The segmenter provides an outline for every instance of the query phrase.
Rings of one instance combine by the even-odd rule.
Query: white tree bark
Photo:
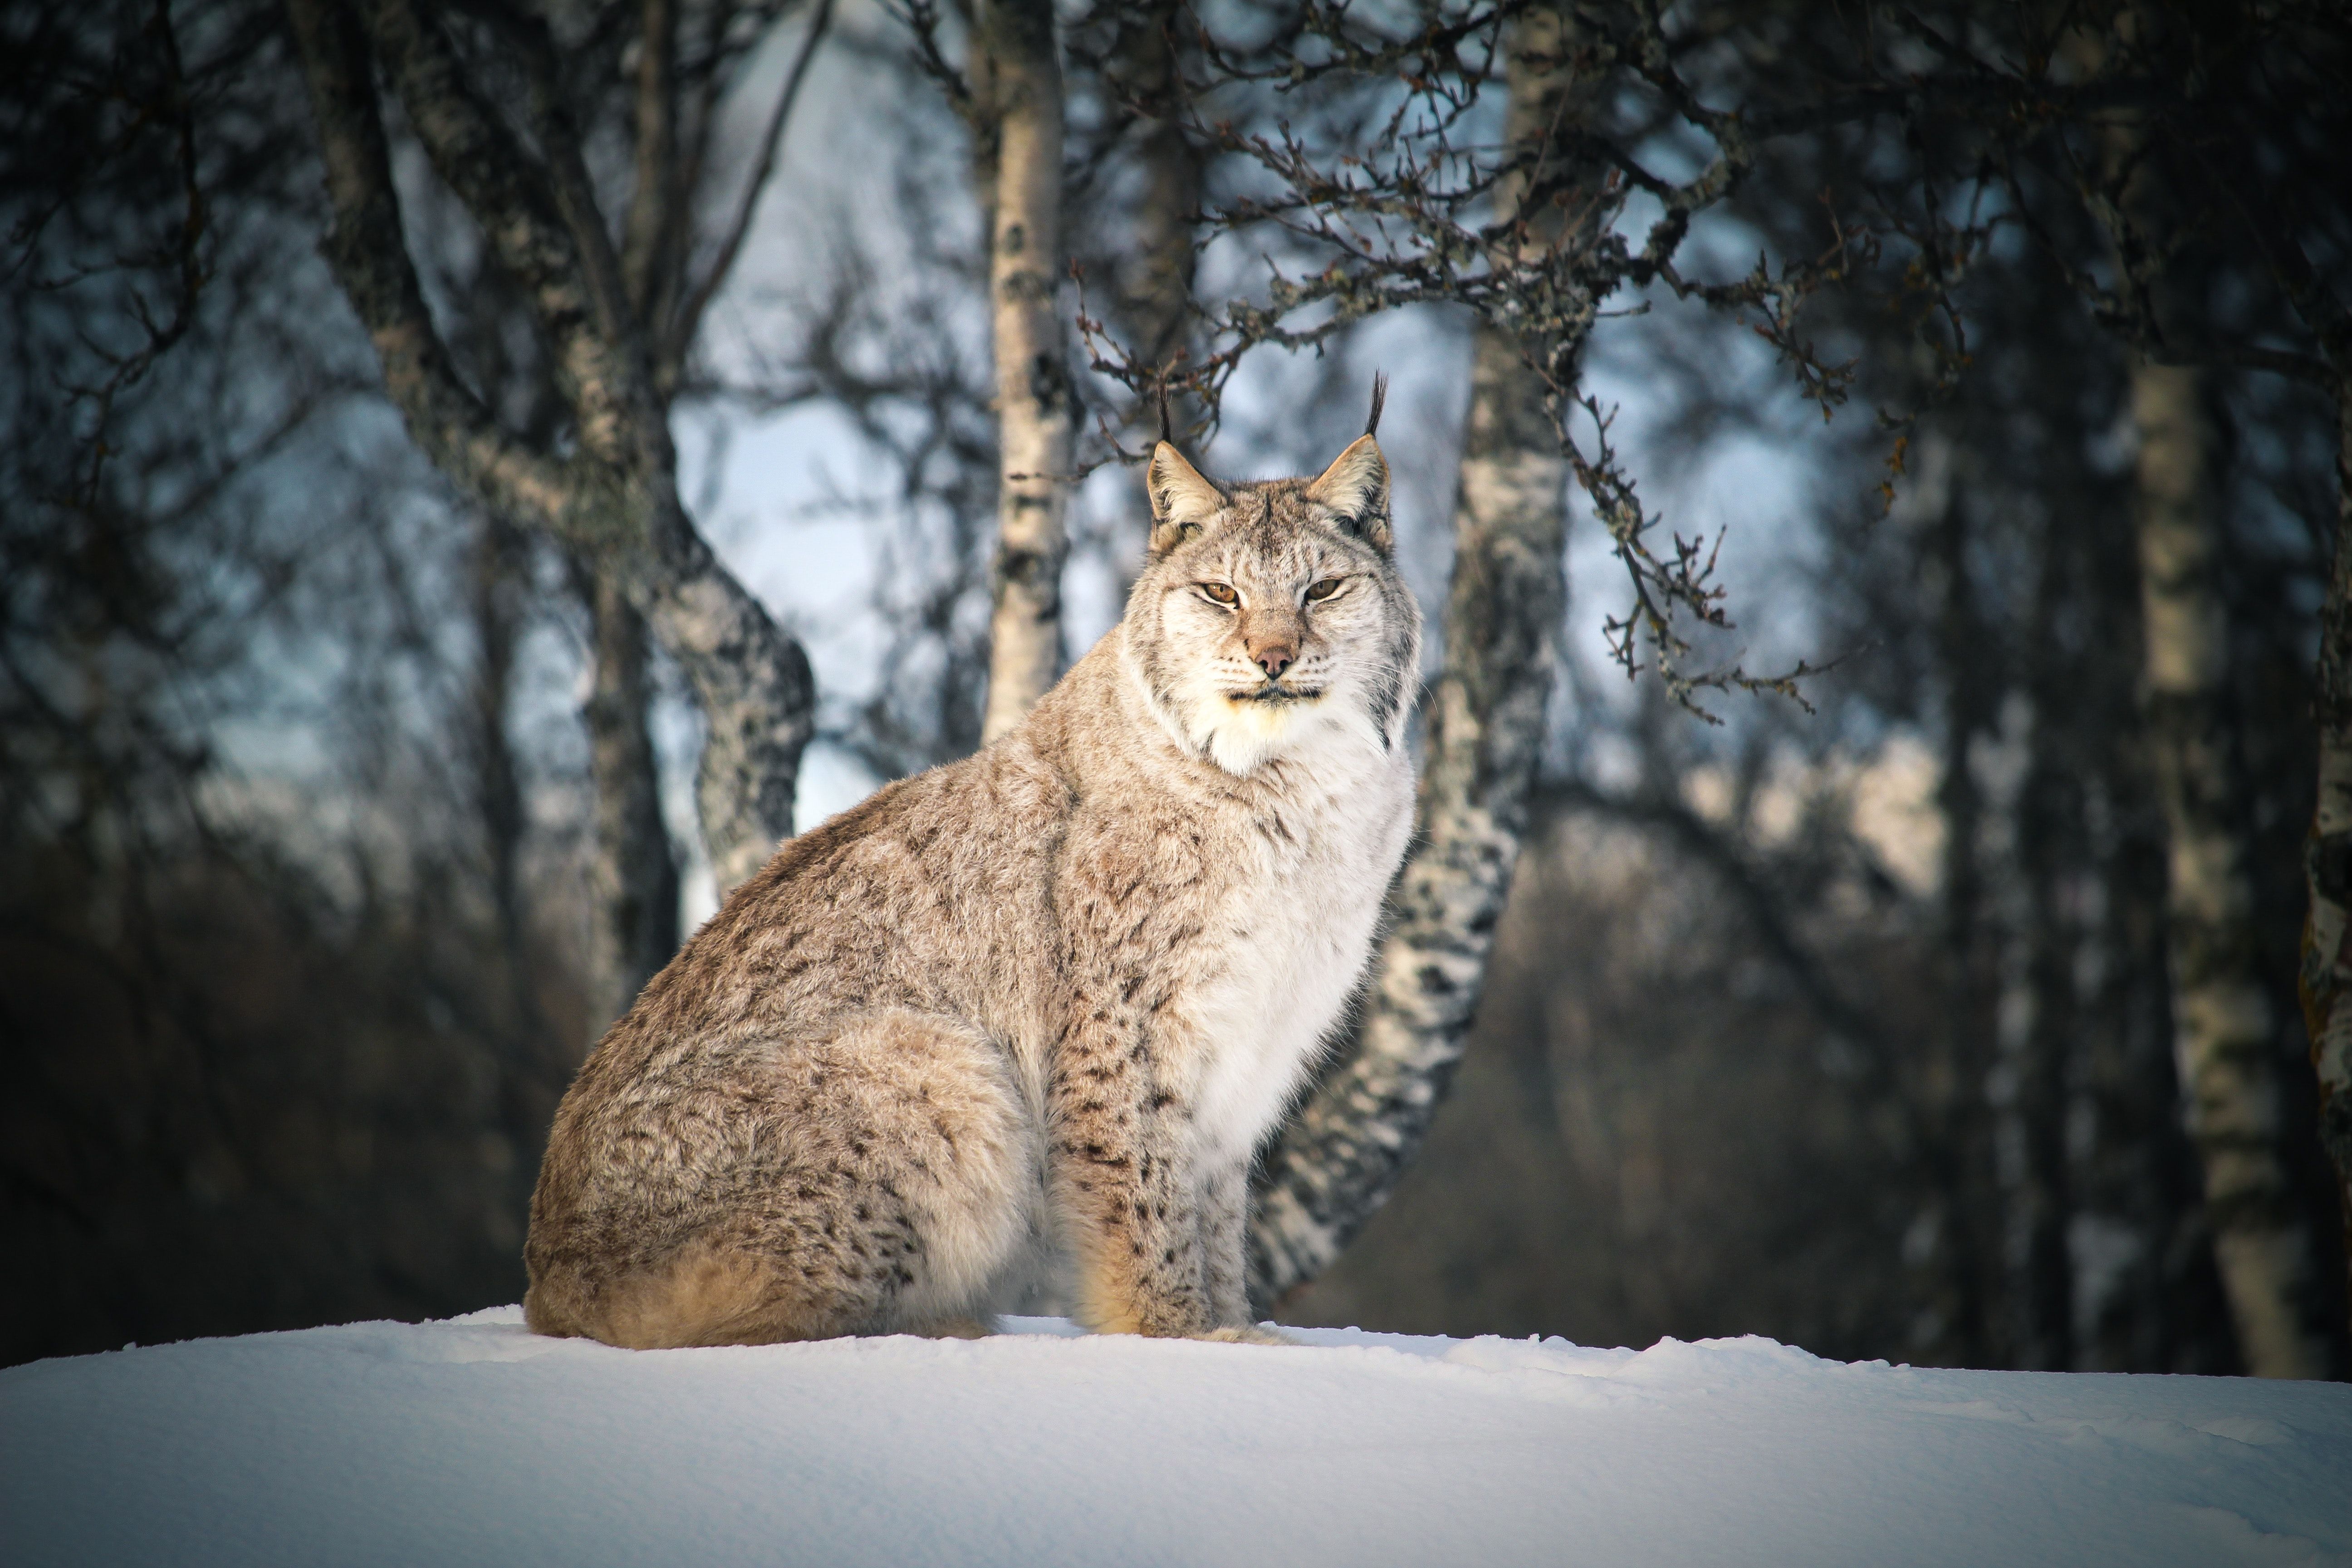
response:
[[[2143,610],[2147,732],[2168,830],[2168,931],[2174,1040],[2189,1131],[2202,1163],[2209,1225],[2246,1369],[2262,1377],[2325,1377],[2328,1347],[2313,1324],[2314,1257],[2281,1150],[2278,1017],[2256,966],[2249,829],[2234,810],[2241,796],[2227,717],[2228,622],[2213,582],[2221,552],[2211,468],[2211,437],[2198,372],[2139,361],[2131,371],[2132,410],[2139,430],[2135,510]]]
[[[2187,1130],[2201,1169],[2209,1227],[2242,1360],[2256,1375],[2326,1377],[2329,1346],[2314,1331],[2315,1260],[2282,1153],[2275,1011],[2254,963],[2249,829],[2232,808],[2239,784],[2227,716],[2228,619],[2211,580],[2222,550],[2212,468],[2214,442],[2198,370],[2156,360],[2163,322],[2184,318],[2199,280],[2179,278],[2140,241],[2178,228],[2176,169],[2156,124],[2129,110],[2108,123],[2102,148],[2109,174],[2122,176],[2121,225],[2110,224],[2119,277],[2147,310],[2130,374],[2130,399],[2141,442],[2135,466],[2135,524],[2142,596],[2145,699],[2150,760],[2167,823],[2167,950],[2174,1050]],[[2331,697],[2332,648],[2341,652],[2343,563],[2342,542],[2324,609],[2316,697],[2321,760],[2316,847],[2329,809],[2330,757],[2344,735]],[[2330,912],[2326,890],[2315,874],[2303,957],[2304,1001],[2316,1060],[2329,1005],[2314,999],[2315,937]],[[2140,40],[2163,25],[2155,13],[2131,6],[2119,16],[2120,35],[2078,35],[2068,47],[2086,65],[2100,61],[2117,37]],[[2294,300],[2340,374],[2347,341],[2342,311],[2322,289],[2320,300]]]
[[[992,574],[990,679],[982,722],[983,743],[1013,728],[1062,672],[1061,574],[1067,550],[1065,517],[1073,450],[1074,410],[1055,292],[1062,264],[1061,206],[1063,107],[1051,0],[989,0],[982,9],[980,46],[987,50],[997,132],[991,243],[991,297],[1000,440],[999,541]]]
[[[1541,379],[1525,365],[1518,342],[1496,327],[1475,329],[1472,395],[1454,523],[1456,551],[1444,625],[1444,660],[1429,697],[1419,839],[1392,900],[1396,919],[1379,953],[1356,1056],[1325,1080],[1266,1158],[1250,1242],[1252,1299],[1267,1305],[1321,1273],[1393,1189],[1450,1083],[1482,991],[1487,961],[1517,856],[1540,752],[1558,631],[1565,611],[1564,500],[1568,472]],[[1509,63],[1507,132],[1513,145],[1537,145],[1557,118],[1561,37],[1558,18],[1536,13],[1516,24]],[[1501,212],[1514,213],[1525,184],[1516,178],[1497,194]]]

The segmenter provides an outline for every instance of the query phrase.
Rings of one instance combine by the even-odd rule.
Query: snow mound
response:
[[[373,1323],[139,1349],[0,1370],[0,1558],[11,1564],[2352,1564],[2352,1386],[2200,1378],[1947,1372],[1826,1362],[1765,1339],[1663,1342],[1644,1352],[1295,1329],[1296,1348],[1085,1337],[1055,1320],[1020,1320],[978,1342],[889,1338],[754,1348],[638,1352],[530,1335],[511,1307],[429,1324]]]

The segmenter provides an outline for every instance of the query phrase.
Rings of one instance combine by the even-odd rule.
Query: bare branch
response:
[[[829,26],[834,0],[818,0],[809,28],[773,107],[762,134],[760,154],[702,282],[693,288],[661,337],[660,358],[665,380],[674,380],[712,298],[729,277],[749,229],[760,197],[772,173],[782,134],[813,58]]]
[[[323,249],[378,353],[387,390],[419,447],[460,482],[477,486],[498,506],[565,528],[577,500],[575,487],[562,465],[508,436],[457,376],[425,305],[407,248],[373,85],[373,68],[355,17],[331,0],[289,0],[289,14],[300,48],[323,153],[333,221]]]
[[[655,435],[644,389],[612,330],[626,321],[616,273],[596,264],[611,254],[593,211],[580,213],[584,174],[567,195],[564,179],[526,149],[467,79],[437,22],[423,14],[412,0],[375,0],[367,9],[371,36],[434,168],[472,213],[500,263],[522,287],[552,352],[559,384],[576,414],[581,447],[607,462],[620,462]],[[550,150],[560,171],[577,142],[559,136]],[[594,229],[585,257],[580,243],[583,229]]]
[[[665,294],[673,282],[666,265],[673,259],[687,192],[677,177],[678,16],[675,0],[642,0],[639,54],[635,100],[635,182],[625,223],[622,271],[629,300],[638,320],[651,324],[664,320]]]
[[[164,73],[159,100],[138,115],[121,139],[126,141],[150,123],[162,122],[172,133],[184,210],[169,247],[152,258],[169,268],[173,284],[170,317],[159,321],[143,294],[132,294],[132,309],[142,330],[140,346],[126,353],[112,353],[84,339],[108,367],[104,378],[94,384],[65,386],[68,398],[91,407],[91,427],[80,472],[75,475],[69,504],[87,506],[96,503],[110,449],[109,436],[118,398],[142,381],[161,358],[180,342],[195,321],[199,301],[215,272],[206,243],[210,226],[208,201],[198,177],[194,121],[177,37],[167,0],[158,0],[146,31],[154,37]],[[34,212],[11,228],[10,241],[21,247],[19,266],[30,259],[36,240],[58,206]],[[124,264],[145,265],[147,258]]]

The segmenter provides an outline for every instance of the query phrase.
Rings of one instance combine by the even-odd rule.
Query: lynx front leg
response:
[[[1212,1320],[1219,1327],[1247,1326],[1253,1321],[1246,1289],[1245,1235],[1249,1192],[1249,1167],[1244,1162],[1206,1169],[1200,1185],[1204,1274]]]
[[[1214,1328],[1205,1338],[1250,1344],[1286,1345],[1295,1342],[1280,1332],[1255,1324],[1247,1298],[1245,1240],[1249,1192],[1249,1165],[1245,1161],[1206,1170],[1200,1184],[1205,1281]]]
[[[1188,1337],[1204,1333],[1214,1325],[1204,1282],[1201,1210],[1182,1143],[1181,1111],[1150,1080],[1144,1051],[1113,1051],[1070,1050],[1059,1064],[1051,1087],[1051,1177],[1059,1224],[1076,1260],[1076,1315],[1095,1331]]]

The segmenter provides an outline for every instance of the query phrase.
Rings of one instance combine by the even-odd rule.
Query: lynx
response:
[[[1243,1258],[1250,1161],[1307,1073],[1365,966],[1381,900],[1412,833],[1415,782],[1404,735],[1418,671],[1419,611],[1392,565],[1388,472],[1376,441],[1380,391],[1368,428],[1317,479],[1214,485],[1163,439],[1146,474],[1152,520],[1147,560],[1120,621],[1009,734],[969,759],[903,780],[787,844],[697,933],[591,1055],[559,1109],[534,1197],[527,1251],[530,1327],[633,1347],[750,1343],[885,1332],[971,1332],[1040,1278],[1054,1277],[1078,1321],[1096,1331],[1253,1340]]]

